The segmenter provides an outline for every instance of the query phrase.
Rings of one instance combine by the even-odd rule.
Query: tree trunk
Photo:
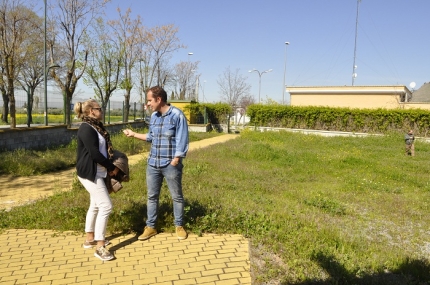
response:
[[[12,90],[8,90],[8,94],[10,110],[10,117],[11,119],[10,124],[10,128],[16,128],[16,110],[15,99],[13,91],[13,88]]]
[[[130,95],[131,89],[126,89],[126,94],[124,96],[125,100],[124,113],[124,123],[128,122],[130,106]]]
[[[65,111],[66,120],[66,124],[69,129],[71,126],[71,116],[70,107],[73,95],[74,94],[70,92],[69,93],[67,89],[66,90],[62,92],[65,94],[65,98],[66,100],[64,108],[65,108],[64,113]]]
[[[9,99],[6,93],[2,90],[3,107],[1,119],[3,121],[1,122],[8,123],[9,107]]]

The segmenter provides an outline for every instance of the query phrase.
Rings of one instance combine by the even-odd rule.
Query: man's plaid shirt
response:
[[[154,112],[151,117],[149,129],[146,140],[151,143],[151,148],[148,160],[148,165],[158,168],[167,166],[174,157],[185,157],[188,150],[189,143],[188,126],[186,118],[181,110],[171,105],[169,109],[163,116],[160,112]]]

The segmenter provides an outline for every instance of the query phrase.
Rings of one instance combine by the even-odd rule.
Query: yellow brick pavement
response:
[[[159,234],[146,241],[139,241],[133,234],[125,235],[114,235],[106,238],[113,243],[107,247],[115,256],[114,260],[104,262],[94,257],[94,249],[83,249],[82,244],[85,235],[72,232],[60,233],[48,230],[9,229],[0,234],[0,284],[50,284],[117,284],[142,284],[181,285],[192,284],[207,285],[251,284],[249,252],[249,241],[240,235],[220,235],[208,234],[200,237],[192,234],[185,240],[178,240],[174,234],[164,233]],[[46,176],[29,178],[0,177],[3,188],[0,193],[0,209],[10,208],[49,195],[54,191],[69,189],[74,173],[70,170],[52,176],[50,181]],[[189,151],[233,139],[238,135],[224,135],[219,137],[191,143]],[[145,157],[141,155],[130,157],[131,165]]]
[[[114,260],[104,262],[94,257],[94,249],[83,249],[82,244],[85,237],[72,232],[58,233],[48,230],[37,230],[11,229],[0,235],[0,241],[4,250],[0,253],[0,284],[125,284],[167,284],[171,285],[194,284],[251,284],[249,253],[249,241],[240,235],[222,235],[208,234],[200,237],[192,234],[185,240],[178,240],[174,234],[166,233],[159,234],[146,241],[139,241],[135,235],[117,235],[106,237],[113,243],[107,247],[115,256]]]

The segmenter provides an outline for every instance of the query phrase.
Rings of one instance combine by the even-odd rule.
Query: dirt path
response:
[[[2,185],[0,192],[0,209],[10,210],[12,207],[32,202],[32,201],[52,195],[55,191],[66,191],[70,190],[72,185],[75,169],[71,169],[39,176],[21,177],[15,177],[7,175],[0,176],[0,185]],[[228,134],[190,143],[189,151],[209,146],[215,144],[225,142],[239,136],[234,134]],[[146,154],[137,154],[129,157],[129,164],[132,165],[141,160],[146,158]]]

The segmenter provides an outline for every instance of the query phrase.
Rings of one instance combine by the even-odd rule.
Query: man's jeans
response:
[[[179,164],[175,166],[169,165],[162,168],[155,168],[148,165],[146,174],[148,198],[147,199],[147,218],[146,225],[154,229],[156,225],[159,203],[159,198],[164,177],[165,178],[173,201],[173,206],[174,222],[175,226],[183,226],[184,204],[184,200],[182,190],[182,175],[183,165],[181,161]]]

